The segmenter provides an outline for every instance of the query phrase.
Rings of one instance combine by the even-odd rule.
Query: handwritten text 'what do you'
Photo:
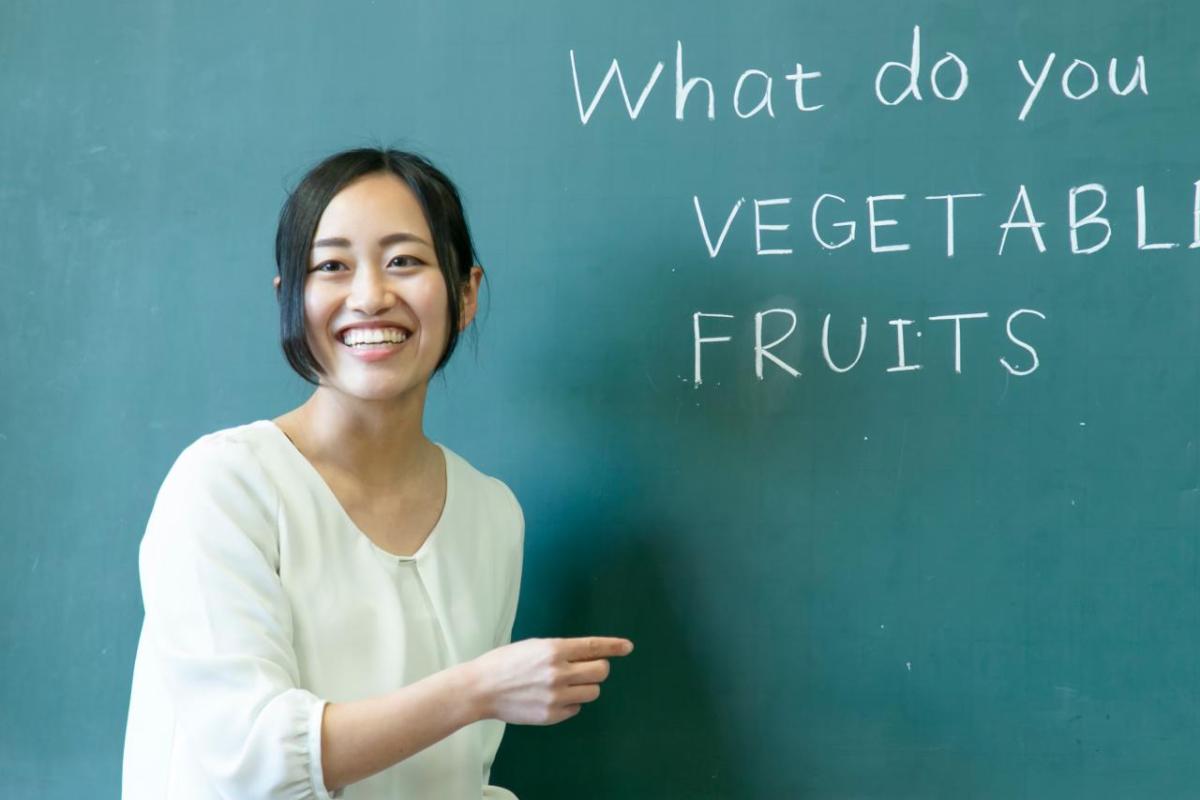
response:
[[[921,48],[921,29],[914,25],[910,55],[906,61],[887,61],[875,72],[874,97],[884,106],[934,99],[945,102],[959,102],[967,93],[971,79],[968,65],[960,55],[948,50],[925,73]],[[587,126],[614,80],[630,119],[638,120],[664,69],[664,63],[658,60],[635,100],[631,97],[619,59],[613,58],[598,87],[592,93],[586,107],[575,50],[568,51],[580,123]],[[742,71],[735,81],[731,95],[732,108],[737,117],[746,119],[763,114],[775,118],[775,78],[764,70],[753,68]],[[676,41],[674,96],[674,118],[683,121],[689,98],[696,90],[702,90],[698,97],[705,99],[706,119],[716,118],[716,92],[711,78],[699,75],[685,75],[683,42]],[[1101,71],[1088,60],[1076,58],[1060,70],[1058,82],[1063,96],[1072,101],[1083,101],[1102,90]],[[1122,66],[1117,57],[1108,58],[1106,88],[1115,96],[1124,97],[1137,92],[1149,96],[1145,56],[1135,56],[1132,68]],[[1022,58],[1015,62],[1024,86],[1025,99],[1016,118],[1025,122],[1052,76],[1058,55],[1051,51],[1032,71]],[[814,83],[824,75],[820,70],[806,68],[798,61],[784,79],[791,82],[795,111],[812,114],[826,108],[826,102],[816,102]]]

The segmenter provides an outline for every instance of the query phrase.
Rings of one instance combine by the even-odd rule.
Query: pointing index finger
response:
[[[570,647],[568,653],[568,661],[585,661],[608,657],[623,656],[632,652],[633,644],[630,640],[617,637],[609,637],[592,636],[569,639]]]

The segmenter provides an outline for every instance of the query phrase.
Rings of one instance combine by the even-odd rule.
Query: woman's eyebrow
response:
[[[384,247],[397,243],[410,242],[416,242],[430,247],[429,243],[415,234],[404,232],[397,232],[382,237],[379,241],[379,246]],[[339,237],[331,237],[317,240],[313,243],[313,248],[324,247],[334,247],[349,248],[351,244],[348,239]]]

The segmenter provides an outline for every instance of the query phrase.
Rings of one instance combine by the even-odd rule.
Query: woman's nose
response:
[[[367,314],[374,314],[391,306],[395,301],[394,293],[389,289],[385,278],[378,270],[370,269],[361,269],[355,276],[348,301],[350,306]]]

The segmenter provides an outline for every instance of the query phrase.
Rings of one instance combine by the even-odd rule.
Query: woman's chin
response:
[[[422,394],[428,386],[428,380],[416,382],[396,376],[389,379],[381,376],[346,380],[336,384],[340,393],[350,398],[368,402],[401,401]]]

